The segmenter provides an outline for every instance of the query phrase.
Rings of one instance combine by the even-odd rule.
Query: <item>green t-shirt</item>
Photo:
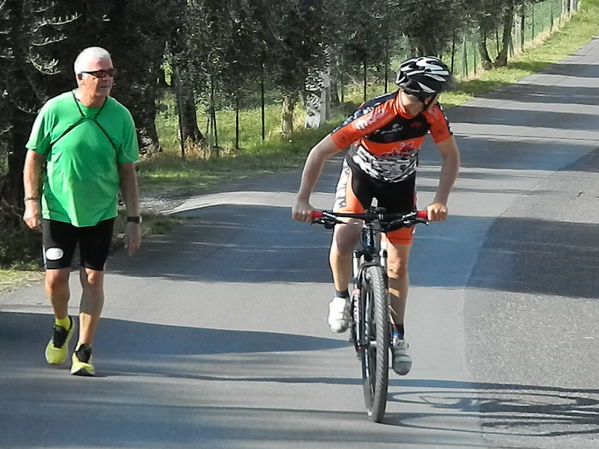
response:
[[[118,165],[135,162],[139,159],[139,153],[134,122],[128,110],[115,99],[108,97],[102,107],[89,108],[76,101],[72,92],[67,92],[51,99],[43,106],[34,123],[26,148],[46,156],[46,162],[42,200],[42,218],[70,223],[76,227],[94,226],[100,221],[115,217],[117,213],[117,196],[120,186]]]

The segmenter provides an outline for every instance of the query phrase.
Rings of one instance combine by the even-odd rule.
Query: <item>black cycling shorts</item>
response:
[[[395,183],[390,183],[374,179],[359,169],[355,169],[348,164],[344,162],[336,191],[334,210],[341,212],[361,213],[371,205],[375,197],[377,201],[377,206],[385,208],[387,212],[396,213],[408,213],[415,210],[416,196],[415,173],[403,181]]]
[[[114,219],[110,219],[99,222],[97,225],[88,227],[76,227],[69,223],[52,220],[42,219],[44,265],[46,269],[56,269],[67,268],[71,266],[75,250],[78,243],[82,267],[98,271],[103,271],[109,252],[112,240]]]
[[[384,208],[390,213],[408,213],[414,211],[416,207],[416,177],[414,173],[401,182],[389,183],[374,179],[359,169],[351,167],[345,160],[344,162],[335,195],[334,211],[338,212],[355,213],[362,213],[373,203],[373,199],[377,198],[377,206]],[[413,240],[414,227],[406,227],[386,233],[387,239],[394,244],[410,245]]]

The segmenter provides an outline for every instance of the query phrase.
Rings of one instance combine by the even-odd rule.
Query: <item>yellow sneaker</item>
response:
[[[75,325],[72,317],[69,317],[70,322],[70,326],[68,330],[63,327],[56,324],[53,325],[53,336],[48,343],[45,350],[45,356],[48,364],[59,365],[65,362],[68,356],[68,348],[69,342],[73,334]]]
[[[95,376],[95,370],[92,364],[91,345],[85,344],[80,344],[76,351],[73,353],[72,358],[71,375],[87,376]]]

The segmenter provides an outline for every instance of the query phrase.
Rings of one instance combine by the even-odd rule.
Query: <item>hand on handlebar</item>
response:
[[[292,216],[293,220],[302,222],[311,223],[313,222],[312,213],[315,209],[310,205],[309,201],[301,200],[297,200],[295,204],[292,209]]]
[[[447,218],[448,212],[446,205],[444,203],[436,202],[431,204],[427,207],[428,215],[428,221],[443,221]]]

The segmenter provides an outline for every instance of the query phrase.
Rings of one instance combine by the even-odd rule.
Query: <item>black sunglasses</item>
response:
[[[406,94],[424,103],[426,103],[438,94],[435,93],[431,94],[426,94],[422,92],[415,92],[413,91],[411,92],[404,89],[406,92]]]
[[[79,73],[84,74],[88,74],[93,76],[96,78],[103,79],[107,77],[109,77],[114,78],[116,74],[116,69],[112,68],[107,70],[85,71],[82,71]]]

